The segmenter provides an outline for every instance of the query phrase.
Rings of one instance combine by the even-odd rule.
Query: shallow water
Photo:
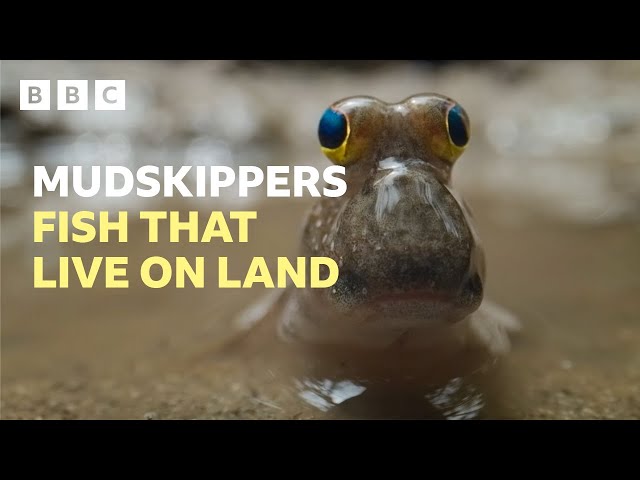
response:
[[[189,417],[226,418],[423,417],[442,416],[434,404],[458,389],[457,401],[443,408],[453,417],[465,417],[465,409],[483,418],[640,418],[640,325],[638,318],[640,278],[634,265],[640,265],[640,228],[636,223],[591,227],[572,227],[539,217],[524,224],[506,223],[491,217],[496,208],[490,199],[469,197],[487,253],[489,297],[516,312],[525,328],[515,339],[512,352],[475,383],[455,380],[438,393],[432,389],[398,399],[371,391],[355,396],[363,386],[344,378],[308,377],[310,359],[278,341],[269,326],[258,332],[261,340],[234,344],[221,355],[215,347],[228,338],[231,318],[263,293],[260,289],[241,290],[197,289],[149,289],[133,281],[130,290],[89,289],[36,290],[31,287],[33,245],[27,242],[2,251],[2,413],[4,418],[27,417],[102,418],[135,417],[180,418]],[[300,225],[310,200],[271,200],[258,207],[259,215],[250,244],[180,244],[180,256],[204,255],[208,262],[223,254],[229,257],[230,275],[239,277],[247,267],[251,256],[259,254],[269,259],[296,253]],[[152,254],[176,256],[175,246],[167,243],[151,246],[142,241],[142,226],[132,229],[126,249],[131,265]],[[75,255],[116,255],[124,251],[116,243],[102,246],[68,247]],[[339,408],[327,408],[327,404],[350,396],[354,398]],[[3,212],[3,233],[15,213]]]

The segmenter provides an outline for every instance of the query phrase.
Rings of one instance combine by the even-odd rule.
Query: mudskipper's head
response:
[[[406,328],[460,320],[478,308],[483,298],[484,257],[465,206],[450,189],[450,171],[470,140],[470,124],[465,110],[452,99],[437,94],[424,94],[410,97],[400,103],[388,104],[371,97],[351,97],[335,103],[325,111],[321,118],[318,131],[322,152],[335,163],[346,167],[347,193],[341,198],[324,198],[313,208],[305,229],[303,242],[305,254],[333,257],[340,269],[338,282],[329,289],[304,292],[304,301],[309,309],[318,309],[317,315],[335,322],[350,322],[366,328]]]

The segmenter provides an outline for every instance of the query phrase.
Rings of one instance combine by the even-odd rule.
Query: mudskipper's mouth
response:
[[[374,305],[389,304],[408,302],[421,302],[439,304],[445,304],[453,302],[453,295],[443,292],[436,292],[426,289],[418,289],[414,290],[401,292],[390,292],[376,295],[368,299],[367,303]]]
[[[387,322],[391,322],[396,326],[408,326],[423,325],[427,322],[434,320],[453,321],[459,320],[476,310],[482,300],[482,296],[477,289],[470,290],[464,285],[461,290],[455,289],[451,291],[431,287],[402,289],[398,287],[394,289],[376,291],[356,290],[361,295],[342,297],[338,296],[334,298],[343,311],[351,311],[350,316],[360,312],[365,322],[383,319]]]

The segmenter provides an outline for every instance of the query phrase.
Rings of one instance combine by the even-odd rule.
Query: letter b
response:
[[[20,110],[50,110],[50,80],[20,80]]]
[[[41,91],[41,87],[32,86],[30,87],[29,88],[29,103],[38,103],[42,101]]]
[[[59,80],[58,83],[57,88],[58,110],[88,110],[88,80]]]

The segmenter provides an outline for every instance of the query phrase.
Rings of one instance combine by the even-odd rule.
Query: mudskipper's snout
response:
[[[402,160],[392,158],[379,162],[379,168],[348,201],[337,220],[334,242],[334,251],[341,265],[339,279],[332,292],[336,302],[344,304],[379,304],[381,309],[396,305],[424,306],[433,309],[434,305],[468,313],[476,309],[482,300],[483,288],[483,261],[482,254],[464,209],[438,177],[431,166],[420,160]]]

